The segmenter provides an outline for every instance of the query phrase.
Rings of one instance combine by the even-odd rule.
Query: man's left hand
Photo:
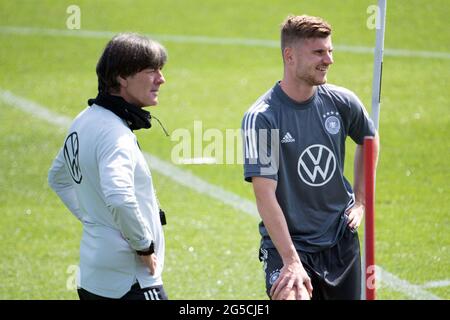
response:
[[[359,226],[363,217],[364,211],[364,205],[360,203],[356,203],[354,206],[346,211],[346,215],[348,216],[348,225],[352,230],[356,230]]]

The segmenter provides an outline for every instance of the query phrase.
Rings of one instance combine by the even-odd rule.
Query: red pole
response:
[[[365,191],[365,260],[365,284],[366,300],[375,300],[376,296],[375,281],[375,176],[374,137],[365,137],[364,142],[364,157]]]

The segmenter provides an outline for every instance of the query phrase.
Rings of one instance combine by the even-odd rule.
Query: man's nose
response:
[[[324,63],[328,65],[332,64],[334,63],[333,58],[332,52],[328,52],[328,54],[327,52],[324,58]]]
[[[166,82],[166,81],[163,74],[161,70],[158,70],[157,74],[156,81],[158,84],[162,84]]]

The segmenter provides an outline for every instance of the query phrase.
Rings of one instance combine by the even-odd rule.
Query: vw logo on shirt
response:
[[[67,166],[72,178],[76,184],[80,184],[82,180],[82,175],[81,170],[79,164],[79,141],[78,137],[77,132],[72,132],[66,139],[64,146],[64,156]]]
[[[333,176],[337,165],[335,156],[329,148],[320,144],[315,144],[306,148],[299,157],[298,164],[298,173],[302,181],[308,185],[315,187],[322,186],[329,182]]]

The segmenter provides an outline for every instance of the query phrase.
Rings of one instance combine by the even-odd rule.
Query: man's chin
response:
[[[315,86],[322,85],[326,83],[327,83],[327,79],[326,76],[321,78],[315,77],[317,78],[311,77],[306,81],[312,86]]]
[[[326,77],[320,80],[317,80],[315,84],[316,85],[322,85],[327,83],[327,79]]]
[[[149,107],[154,106],[158,104],[158,100],[157,99],[153,99],[151,100],[146,102],[145,107]]]

